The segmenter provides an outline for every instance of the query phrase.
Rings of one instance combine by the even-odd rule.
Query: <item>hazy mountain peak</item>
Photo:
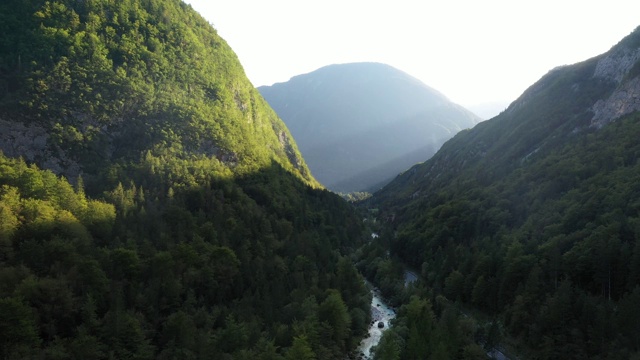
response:
[[[310,73],[298,75],[291,78],[288,82],[293,82],[299,79],[303,81],[317,82],[321,83],[323,79],[329,78],[336,82],[329,85],[335,86],[340,83],[350,83],[354,81],[360,81],[365,84],[381,80],[381,79],[402,81],[417,87],[425,88],[435,96],[448,101],[446,96],[418,79],[410,75],[403,71],[384,63],[374,62],[356,62],[352,63],[333,64],[322,67]],[[308,77],[309,74],[314,74],[314,77]]]
[[[356,191],[369,190],[384,183],[415,163],[425,161],[438,149],[443,142],[462,129],[474,127],[481,119],[466,109],[449,101],[443,94],[404,72],[385,64],[377,63],[350,63],[329,65],[307,74],[292,77],[289,81],[259,88],[261,93],[288,126],[312,172],[319,181],[331,189],[341,191]]]

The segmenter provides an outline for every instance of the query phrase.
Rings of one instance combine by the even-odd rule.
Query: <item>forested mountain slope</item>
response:
[[[532,86],[503,113],[455,136],[429,161],[411,168],[373,196],[368,205],[378,208],[391,229],[392,252],[422,272],[429,285],[453,301],[458,300],[496,316],[510,335],[520,340],[521,352],[535,359],[596,358],[627,359],[640,355],[640,311],[637,305],[640,299],[640,112],[640,27],[606,53],[581,63],[554,69]]]
[[[347,255],[364,239],[361,221],[341,198],[317,187],[286,128],[248,81],[234,53],[209,24],[187,5],[177,0],[74,1],[7,0],[0,3],[0,165],[0,357],[4,359],[44,358],[59,359],[260,359],[341,358],[352,349],[367,326],[370,295]]]
[[[332,190],[344,192],[377,190],[401,172],[433,155],[444,142],[461,130],[473,127],[481,119],[415,78],[388,65],[377,63],[352,63],[327,66],[307,74],[296,76],[286,82],[260,87],[260,92],[288,126],[313,174],[321,183]]]
[[[219,168],[233,168],[235,172],[248,172],[276,161],[288,170],[294,171],[305,181],[315,184],[286,128],[247,79],[236,56],[210,25],[187,5],[176,1],[123,1],[117,5],[98,1],[78,2],[4,1],[1,24],[3,37],[0,43],[0,79],[2,148],[8,156],[22,155],[57,172],[75,177],[81,171],[89,174],[112,171],[114,163],[140,160],[140,154],[149,151],[151,155],[170,154],[180,158],[218,159]]]

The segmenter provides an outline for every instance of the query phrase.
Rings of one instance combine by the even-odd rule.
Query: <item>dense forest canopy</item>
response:
[[[288,131],[247,79],[235,55],[207,22],[181,0],[10,1],[0,3],[0,138],[3,152],[0,156],[0,356],[4,359],[44,358],[51,359],[256,359],[339,358],[355,347],[369,321],[370,295],[348,255],[364,240],[362,222],[345,201],[318,186],[305,165]]]
[[[342,199],[326,191],[312,190],[292,175],[276,167],[259,175],[236,180],[212,180],[208,185],[170,193],[166,199],[150,198],[153,192],[131,183],[105,193],[102,200],[90,200],[84,193],[82,181],[74,188],[65,179],[26,163],[0,156],[0,276],[2,280],[0,317],[3,358],[14,359],[44,356],[48,358],[225,358],[279,358],[302,343],[319,359],[331,359],[350,350],[367,324],[370,298],[362,279],[349,259],[341,255],[350,253],[361,238],[361,223]]]

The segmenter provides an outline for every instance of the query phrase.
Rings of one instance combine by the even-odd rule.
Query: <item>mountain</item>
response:
[[[451,102],[442,94],[407,74],[388,65],[377,63],[353,63],[327,66],[307,74],[296,76],[284,83],[260,87],[259,91],[288,126],[313,174],[323,185],[335,191],[347,192],[377,189],[414,164],[426,160],[435,153],[442,143],[463,129],[472,127],[481,120],[469,111]]]
[[[237,57],[212,26],[189,6],[179,0],[51,0],[7,0],[0,3],[0,285],[0,358],[113,359],[297,358],[300,353],[319,359],[343,358],[360,341],[370,320],[370,293],[348,256],[365,240],[363,224],[350,205],[318,184],[310,173],[286,127],[246,77]]]
[[[524,358],[632,358],[639,355],[640,315],[637,305],[640,297],[640,142],[640,27],[607,52],[581,63],[554,68],[529,88],[501,114],[457,135],[446,143],[430,160],[409,169],[373,196],[368,205],[379,209],[381,218],[386,219],[391,252],[421,271],[429,286],[448,298],[484,312],[496,319]]]
[[[94,2],[78,5],[61,2],[44,3],[35,1],[9,2],[17,8],[3,15],[3,32],[20,31],[20,35],[5,35],[2,44],[2,80],[0,88],[2,119],[2,150],[9,156],[21,155],[72,179],[83,173],[91,174],[119,162],[135,159],[144,151],[180,153],[182,157],[217,158],[221,167],[249,171],[273,161],[294,172],[306,182],[315,184],[286,127],[249,82],[236,56],[211,26],[185,4],[177,2],[150,1],[145,6],[135,0],[119,7],[116,14],[109,6]],[[174,17],[162,16],[163,10]]]

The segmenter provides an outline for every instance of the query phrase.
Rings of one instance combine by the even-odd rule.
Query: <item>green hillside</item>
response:
[[[432,159],[409,170],[373,196],[368,205],[379,209],[389,228],[388,237],[392,252],[412,267],[420,270],[429,287],[446,298],[495,318],[524,358],[548,359],[571,358],[629,359],[640,355],[640,313],[637,305],[640,300],[640,147],[640,104],[635,97],[640,88],[640,28],[606,53],[581,63],[554,69],[532,86],[502,114],[458,135],[444,145]]]
[[[148,151],[153,155],[202,160],[220,168],[232,168],[235,173],[247,173],[275,161],[310,184],[315,184],[286,128],[247,79],[236,56],[210,25],[188,5],[178,1],[86,1],[16,1],[3,1],[0,22],[3,36],[0,45],[0,109],[3,120],[24,122],[30,125],[44,128],[49,136],[41,153],[32,156],[36,162],[43,163],[46,156],[57,159],[63,174],[75,163],[86,173],[107,172],[115,163],[122,164],[138,160]],[[9,154],[9,146],[2,147]]]
[[[235,55],[207,22],[188,6],[178,0],[60,0],[54,1],[18,0],[0,2],[0,304],[0,358],[9,359],[300,359],[301,353],[315,359],[340,359],[357,344],[368,324],[370,295],[348,257],[364,240],[362,222],[345,201],[320,187],[310,174],[286,128],[247,79]]]

